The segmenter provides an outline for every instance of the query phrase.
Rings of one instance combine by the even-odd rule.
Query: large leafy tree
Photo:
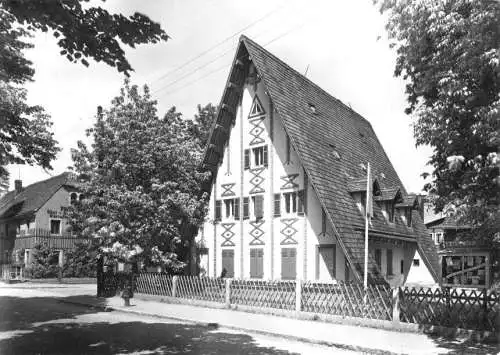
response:
[[[445,211],[456,217],[459,221],[479,228],[476,235],[488,238],[498,234],[498,212],[500,184],[499,172],[500,162],[499,150],[500,142],[500,72],[499,59],[500,29],[500,2],[493,0],[454,0],[436,1],[387,0],[378,2],[382,12],[386,14],[388,35],[397,52],[395,75],[405,78],[408,105],[406,112],[415,116],[414,133],[417,145],[428,145],[434,148],[429,164],[433,167],[432,181],[424,186],[426,190],[436,196],[435,203],[436,211]]]
[[[157,116],[156,102],[152,100],[147,86],[142,93],[137,86],[131,86],[126,82],[119,96],[114,99],[110,108],[105,110],[99,109],[95,126],[87,132],[93,142],[90,149],[79,141],[79,147],[72,152],[76,171],[85,181],[82,186],[85,198],[76,209],[72,220],[75,231],[94,240],[93,244],[101,252],[122,260],[143,260],[146,264],[163,265],[173,271],[179,271],[184,265],[178,256],[189,241],[185,239],[188,226],[197,226],[203,221],[208,195],[202,191],[201,184],[210,176],[200,170],[203,150],[199,139],[192,135],[193,128],[203,130],[196,121],[186,120],[172,107],[162,119]]]
[[[31,62],[25,58],[23,51],[32,47],[26,40],[38,31],[52,33],[61,49],[60,54],[72,62],[79,62],[88,67],[90,59],[108,64],[127,75],[133,70],[124,53],[123,44],[134,48],[136,44],[153,43],[167,40],[168,36],[160,26],[144,15],[136,13],[129,17],[119,14],[111,14],[105,9],[99,6],[90,6],[86,0],[67,0],[63,1],[41,0],[0,0],[0,178],[3,182],[8,176],[5,166],[12,163],[19,164],[36,164],[45,169],[51,169],[51,163],[59,150],[51,132],[50,118],[40,106],[31,106],[26,103],[26,90],[21,86],[33,79],[34,70]]]

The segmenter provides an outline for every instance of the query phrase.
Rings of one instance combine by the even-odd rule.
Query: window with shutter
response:
[[[266,168],[268,165],[268,147],[266,144],[263,148],[263,164]]]
[[[243,200],[243,219],[248,219],[249,217],[249,199],[248,197],[244,197]]]
[[[245,149],[244,152],[244,169],[246,170],[250,168],[250,151],[249,149]]]
[[[221,219],[221,207],[222,201],[220,200],[216,200],[215,203],[215,219],[216,221],[220,221]]]
[[[256,219],[262,219],[263,217],[263,196],[261,195],[256,195],[258,196],[253,196],[254,208],[254,215]]]
[[[281,248],[281,275],[282,279],[296,279],[296,248]]]
[[[225,277],[229,278],[233,278],[234,276],[234,250],[230,249],[224,249],[226,250],[222,250],[222,272],[223,274],[225,269]]]
[[[236,198],[235,200],[234,198],[234,218],[236,219],[240,219],[240,198]]]
[[[250,249],[250,277],[255,278],[262,278],[263,276],[263,249]]]
[[[224,199],[226,215],[225,213],[226,218],[234,217],[235,215],[235,200],[233,199]]]
[[[281,194],[277,193],[279,194],[274,194],[274,215],[275,217],[279,217],[281,214]]]
[[[386,259],[387,265],[387,275],[393,275],[393,252],[391,249],[387,249],[387,261]]]

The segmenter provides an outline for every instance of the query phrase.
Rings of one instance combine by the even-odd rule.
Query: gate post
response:
[[[178,276],[179,275],[174,275],[172,279],[172,297],[178,297],[176,296],[177,292]]]
[[[230,295],[230,291],[232,279],[226,279],[225,282],[225,303],[227,308],[230,308],[231,304]]]
[[[392,312],[392,322],[399,325],[400,321],[400,288],[396,287],[392,289],[392,303],[393,307]]]
[[[300,312],[301,310],[302,289],[302,281],[299,279],[298,278],[295,282],[295,311]]]

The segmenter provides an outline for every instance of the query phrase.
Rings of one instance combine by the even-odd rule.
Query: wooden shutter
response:
[[[250,151],[249,149],[245,149],[244,152],[244,168],[245,170],[250,168]]]
[[[263,276],[263,249],[250,249],[250,277],[255,278],[262,278]]]
[[[222,201],[220,200],[216,200],[215,203],[215,219],[216,221],[220,221],[221,219],[221,207]]]
[[[262,219],[263,217],[263,196],[261,195],[255,196],[255,200],[254,198],[255,204],[255,211],[254,209],[256,219]]]
[[[298,215],[303,216],[304,214],[304,190],[300,190],[299,192],[298,190],[298,206],[297,211]]]
[[[240,219],[240,198],[235,198],[234,201],[234,218],[236,219]]]
[[[263,148],[263,165],[267,167],[268,165],[268,147],[266,144]]]
[[[234,276],[234,250],[230,249],[225,249],[227,250],[222,250],[222,269],[226,269],[226,274],[225,276],[229,278],[233,278]]]
[[[281,248],[281,273],[282,279],[296,279],[296,248]]]
[[[279,217],[281,214],[281,194],[277,193],[278,194],[274,194],[274,215],[275,217]]]
[[[249,217],[249,199],[248,197],[244,197],[243,200],[243,219],[248,219]]]
[[[393,275],[393,253],[392,249],[387,249],[387,256],[386,260],[387,264],[387,275]]]

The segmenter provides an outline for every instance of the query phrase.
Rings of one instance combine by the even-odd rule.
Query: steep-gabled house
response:
[[[15,263],[22,264],[30,262],[32,248],[39,243],[45,243],[49,246],[60,251],[59,263],[62,261],[64,250],[72,248],[78,239],[68,229],[69,225],[66,218],[67,208],[76,201],[81,200],[84,196],[78,191],[77,183],[68,172],[24,187],[21,180],[15,180],[15,190],[6,193],[0,200],[0,263],[5,264]]]
[[[438,265],[437,254],[419,215],[415,196],[408,195],[368,121],[247,37],[241,36],[205,154],[204,166],[213,172],[212,184],[207,188],[211,195],[207,219],[196,238],[202,275],[218,276],[222,273],[229,277],[246,278],[362,281],[364,260],[364,209],[366,198],[366,165],[371,164],[373,185],[374,215],[369,226],[369,282],[386,282],[392,285],[403,285],[417,249],[435,279]]]

